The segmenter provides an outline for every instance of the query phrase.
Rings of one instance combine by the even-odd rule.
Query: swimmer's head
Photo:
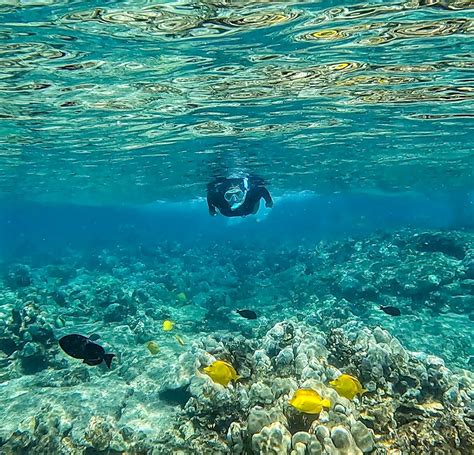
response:
[[[248,179],[244,178],[241,182],[231,186],[224,194],[225,199],[233,211],[238,208],[244,203],[245,199],[248,189]]]

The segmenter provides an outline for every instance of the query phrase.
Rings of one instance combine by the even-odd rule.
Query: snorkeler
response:
[[[218,210],[223,215],[228,217],[245,216],[258,213],[261,198],[265,199],[265,206],[270,209],[273,205],[273,201],[269,192],[265,187],[262,179],[254,176],[249,176],[240,178],[217,178],[207,185],[207,200],[210,215],[215,216]]]

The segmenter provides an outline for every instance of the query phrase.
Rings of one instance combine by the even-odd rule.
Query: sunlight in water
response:
[[[198,196],[190,183],[204,186],[211,175],[228,172],[243,157],[248,171],[259,172],[282,189],[328,191],[365,188],[398,191],[438,187],[440,181],[448,187],[469,185],[474,164],[470,146],[473,131],[465,122],[472,117],[473,90],[468,77],[472,64],[473,7],[470,1],[357,2],[264,2],[250,1],[108,2],[102,5],[79,2],[9,2],[0,7],[3,22],[0,79],[0,92],[3,139],[0,151],[0,191],[28,199],[93,203],[148,202],[162,198],[183,199]]]
[[[0,0],[0,455],[474,455],[474,152],[474,0],[299,0],[101,0]]]

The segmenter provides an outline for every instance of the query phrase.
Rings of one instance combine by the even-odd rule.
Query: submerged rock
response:
[[[23,371],[26,374],[34,374],[48,367],[48,357],[45,348],[40,343],[36,342],[27,342],[23,347],[19,355],[20,360]]]
[[[12,289],[16,289],[26,287],[32,285],[32,276],[30,267],[26,265],[20,264],[12,267],[7,273],[6,282]]]

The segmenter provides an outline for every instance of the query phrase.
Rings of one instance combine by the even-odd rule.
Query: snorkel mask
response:
[[[235,185],[230,187],[224,194],[224,198],[230,206],[231,210],[235,210],[241,206],[244,202],[248,189],[248,179],[244,177],[243,181],[243,185]]]

